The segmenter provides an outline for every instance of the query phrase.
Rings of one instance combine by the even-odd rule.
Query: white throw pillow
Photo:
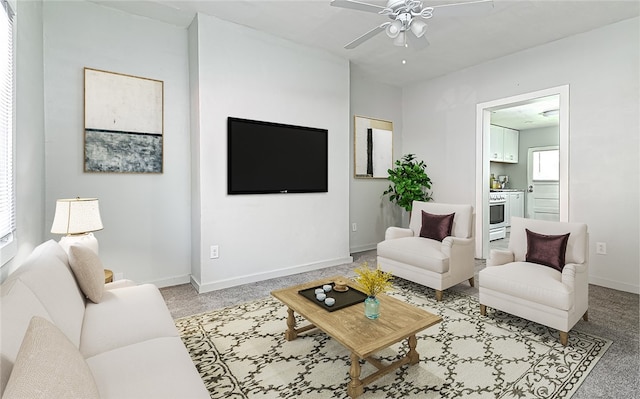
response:
[[[99,393],[90,369],[84,358],[79,351],[71,342],[55,325],[43,318],[36,316],[32,318],[23,340],[2,398],[6,399],[25,398],[80,398],[84,399],[99,398]]]
[[[69,263],[72,270],[81,289],[85,296],[95,303],[99,303],[102,298],[105,283],[104,270],[103,266],[97,254],[91,249],[80,244],[74,244],[69,247]]]

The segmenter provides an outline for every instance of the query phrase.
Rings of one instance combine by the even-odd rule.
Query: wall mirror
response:
[[[389,169],[393,168],[393,150],[392,146],[393,130],[393,126],[392,122],[360,116],[354,116],[354,172],[355,178],[387,178]]]

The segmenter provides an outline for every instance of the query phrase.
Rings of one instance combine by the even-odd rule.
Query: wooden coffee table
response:
[[[405,364],[415,364],[419,362],[419,355],[416,350],[417,340],[415,334],[440,322],[443,318],[385,295],[377,296],[380,301],[380,317],[373,321],[364,316],[364,305],[361,303],[331,312],[299,294],[298,291],[309,288],[321,286],[339,279],[347,280],[351,288],[358,288],[355,282],[339,275],[283,289],[272,291],[270,294],[285,304],[288,308],[286,339],[290,341],[296,339],[299,334],[315,328],[319,329],[334,339],[351,352],[350,380],[347,390],[349,397],[354,398],[363,393],[364,386]],[[409,349],[406,355],[390,364],[384,364],[372,355],[404,339],[408,340]],[[365,359],[379,370],[366,377],[361,379],[360,359]],[[295,314],[297,313],[312,324],[297,328]]]

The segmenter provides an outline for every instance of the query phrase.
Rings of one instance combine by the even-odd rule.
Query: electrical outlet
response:
[[[599,254],[606,255],[607,253],[606,243],[602,242],[597,242],[596,245],[596,254]]]
[[[352,223],[352,232],[356,232],[357,230],[357,223]]]
[[[210,248],[210,259],[215,259],[219,258],[219,246],[217,245],[212,245]]]

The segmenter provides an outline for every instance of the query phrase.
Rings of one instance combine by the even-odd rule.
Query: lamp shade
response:
[[[402,46],[406,47],[406,34],[403,30],[402,32],[400,32],[398,36],[394,39],[393,44],[396,46]]]
[[[414,34],[416,37],[420,38],[426,33],[427,25],[425,22],[419,19],[413,19],[411,23],[410,29]]]
[[[77,198],[73,199],[58,199],[56,203],[56,209],[51,231],[51,233],[73,235],[86,233],[103,229],[103,225],[101,219],[99,209],[99,203],[97,198]]]
[[[386,26],[386,33],[389,38],[397,38],[400,33],[402,29],[402,21],[398,19],[397,19],[393,21],[393,22]]]

